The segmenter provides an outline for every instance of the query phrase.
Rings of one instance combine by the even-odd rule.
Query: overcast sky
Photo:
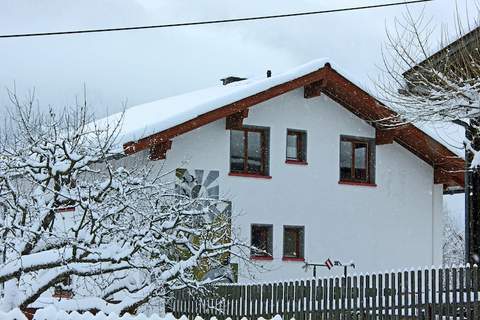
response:
[[[254,74],[262,74],[268,69],[277,72],[318,57],[329,57],[350,74],[367,86],[377,72],[376,66],[381,64],[381,47],[385,40],[385,26],[406,11],[404,5],[399,7],[285,19],[220,25],[96,34],[34,38],[0,39],[0,102],[3,107],[6,103],[5,87],[12,88],[15,82],[19,94],[35,88],[40,104],[60,106],[71,103],[76,95],[81,95],[83,84],[87,86],[89,100],[99,115],[120,110],[124,101],[129,106],[218,83],[219,78],[229,75],[248,76]],[[275,0],[250,1],[216,0],[191,1],[181,0],[84,0],[80,1],[60,0],[25,1],[21,0],[0,0],[0,34],[141,25],[208,19],[214,19],[326,9],[388,2],[384,0],[369,1],[339,0],[335,1],[303,0],[289,1]],[[424,10],[437,26],[452,24],[455,10],[455,0],[437,0],[430,3],[409,6],[414,13]],[[459,5],[463,7],[467,4],[462,0]]]
[[[275,73],[319,57],[328,57],[367,88],[371,85],[371,78],[376,79],[381,61],[381,48],[385,41],[385,26],[391,25],[395,17],[400,17],[406,10],[405,6],[323,15],[220,25],[96,34],[31,38],[0,39],[0,105],[3,109],[7,104],[6,88],[12,88],[15,82],[18,94],[23,95],[34,88],[40,105],[61,107],[72,104],[76,96],[82,96],[83,84],[87,86],[89,102],[99,116],[121,110],[124,102],[129,106],[216,84],[220,78],[230,75],[246,76],[265,73],[268,68]],[[0,0],[0,34],[52,31],[169,23],[208,19],[220,19],[326,9],[390,2],[394,0],[338,0],[334,1],[318,0],[234,0],[84,0],[80,1],[62,0]],[[474,12],[474,1],[436,0],[428,3],[408,6],[414,14],[424,10],[439,32],[441,27],[453,29],[456,3],[462,14]]]

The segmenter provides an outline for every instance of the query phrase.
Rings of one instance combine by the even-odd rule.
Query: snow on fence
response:
[[[178,316],[185,313],[192,320],[196,315],[208,318],[214,316],[220,319],[229,317],[235,320],[244,317],[251,319],[262,317],[269,318],[277,314],[286,319],[295,318],[296,320],[341,319],[480,319],[479,284],[478,266],[463,266],[447,268],[430,268],[406,271],[379,273],[368,275],[358,275],[339,278],[312,279],[272,283],[239,285],[220,285],[210,288],[207,294],[191,296],[188,291],[177,292],[173,303],[173,315]]]
[[[107,315],[102,312],[94,314],[87,312],[83,313],[73,312],[68,313],[51,307],[51,308],[40,309],[36,311],[33,317],[33,320],[177,320],[170,314],[163,317],[157,315],[147,316],[143,314],[135,315],[126,314],[122,316],[117,315],[113,313]],[[15,309],[6,313],[0,311],[0,320],[27,320],[28,318],[19,309]],[[178,320],[187,320],[186,316],[181,316]],[[200,317],[196,320],[202,320]]]
[[[131,315],[127,314],[123,316],[119,316],[115,314],[111,314],[107,315],[102,312],[94,314],[88,312],[80,314],[76,312],[67,313],[64,311],[60,311],[52,308],[38,310],[34,315],[33,320],[187,320],[187,317],[183,316],[176,318],[170,314],[163,317],[157,315],[147,316],[142,314],[136,315]],[[15,309],[7,313],[0,311],[0,320],[27,320],[27,318],[19,309]],[[270,320],[282,320],[282,318],[277,315]],[[203,320],[203,318],[197,316],[194,320]],[[210,320],[216,320],[213,316]],[[266,320],[264,319],[257,319],[260,320]]]

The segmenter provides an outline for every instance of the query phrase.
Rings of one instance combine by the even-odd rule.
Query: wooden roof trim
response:
[[[170,140],[175,137],[210,123],[227,117],[242,111],[260,103],[295,89],[301,88],[318,81],[322,82],[322,92],[362,119],[368,122],[376,128],[383,129],[379,121],[398,115],[393,111],[387,108],[379,101],[350,81],[326,64],[323,68],[298,78],[279,85],[211,111],[178,125],[133,142],[124,143],[124,150],[127,155],[132,154]],[[406,123],[394,138],[394,140],[421,159],[430,165],[441,169],[452,174],[454,182],[463,186],[463,174],[459,174],[464,168],[464,161],[443,145],[413,125]]]
[[[433,167],[437,167],[446,172],[452,175],[452,184],[457,184],[463,187],[464,181],[463,171],[464,167],[464,161],[439,142],[418,128],[411,124],[405,124],[400,128],[394,129],[397,133],[394,137],[395,141],[424,161]],[[374,126],[378,130],[382,130],[383,127],[380,121],[397,115],[394,111],[390,110],[379,101],[334,70],[332,69],[326,76],[326,85],[322,90],[322,92],[359,117]]]
[[[273,87],[235,102],[208,112],[188,121],[168,129],[141,139],[135,142],[129,142],[124,145],[124,150],[127,155],[138,152],[158,143],[166,141],[172,138],[195,129],[212,122],[226,117],[239,112],[250,107],[290,91],[299,88],[303,87],[313,82],[320,80],[325,75],[326,71],[329,67],[329,64],[326,64],[326,68],[323,68],[298,78]]]

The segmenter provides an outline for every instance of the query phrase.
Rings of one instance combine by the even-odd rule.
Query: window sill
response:
[[[305,260],[304,258],[300,258],[288,257],[283,257],[282,260],[285,261],[300,262],[304,262]]]
[[[59,208],[55,209],[55,212],[59,213],[66,212],[73,212],[75,211],[75,207],[65,207],[63,208]]]
[[[308,165],[308,162],[299,160],[286,160],[285,163],[288,164],[303,165]]]
[[[253,260],[272,261],[273,259],[273,257],[271,256],[251,256],[250,259]]]
[[[338,184],[348,185],[357,186],[375,187],[377,187],[378,186],[374,183],[363,182],[347,181],[339,181]]]
[[[227,175],[231,176],[244,177],[256,178],[265,179],[269,179],[273,178],[271,176],[267,176],[258,174],[242,173],[239,173],[231,172]]]

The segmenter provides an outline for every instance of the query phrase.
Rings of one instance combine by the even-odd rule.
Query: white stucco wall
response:
[[[239,230],[241,238],[250,242],[250,224],[273,224],[273,261],[260,262],[266,269],[261,272],[252,267],[250,274],[244,267],[240,266],[240,279],[247,282],[252,276],[259,280],[273,280],[297,278],[311,275],[311,271],[305,273],[302,262],[282,262],[283,225],[305,225],[305,257],[308,262],[321,263],[329,256],[332,260],[355,261],[358,272],[379,271],[408,267],[441,264],[442,207],[442,186],[433,184],[433,168],[396,143],[376,147],[376,187],[339,185],[339,147],[340,135],[375,137],[375,129],[327,97],[323,96],[311,99],[303,99],[303,90],[299,89],[268,101],[251,108],[245,124],[270,127],[270,179],[229,176],[229,131],[225,129],[225,119],[215,122],[175,138],[165,161],[158,161],[158,166],[165,165],[164,170],[180,167],[191,169],[220,170],[220,196],[232,201],[235,218],[234,227]],[[307,166],[285,164],[286,133],[287,128],[306,130],[308,135]],[[339,274],[344,271],[339,269],[332,271],[320,270],[319,275]]]

